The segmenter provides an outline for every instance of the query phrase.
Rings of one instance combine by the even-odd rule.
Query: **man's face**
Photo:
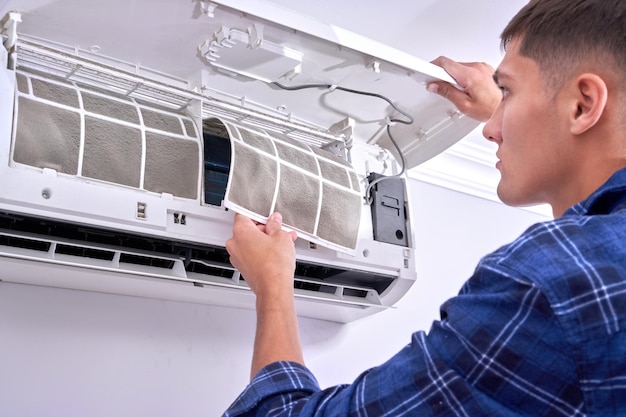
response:
[[[485,126],[483,132],[484,136],[498,145],[497,156],[499,160],[496,166],[502,175],[498,188],[498,195],[504,203],[515,206],[530,205],[540,203],[554,203],[564,191],[563,185],[576,167],[568,153],[566,126],[563,122],[563,109],[559,109],[559,97],[555,91],[547,91],[537,63],[533,60],[519,54],[519,39],[513,39],[510,43],[504,58],[497,70],[494,78],[503,91],[503,99],[497,110]]]

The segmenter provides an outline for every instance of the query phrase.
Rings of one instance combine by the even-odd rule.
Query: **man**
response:
[[[505,55],[493,78],[502,95],[494,102],[493,81],[486,82],[485,72],[492,72],[485,64],[460,64],[443,57],[435,60],[457,80],[464,92],[443,83],[434,83],[427,88],[450,99],[463,112],[481,120],[490,117],[484,128],[484,136],[498,145],[499,195],[504,202],[515,206],[549,202],[556,220],[532,226],[514,242],[483,258],[460,292],[441,307],[441,320],[434,323],[429,333],[415,332],[411,343],[383,365],[365,372],[351,384],[321,390],[303,363],[294,308],[292,282],[295,260],[292,234],[280,230],[281,216],[275,213],[264,227],[238,215],[227,247],[234,265],[240,270],[255,293],[258,319],[250,385],[224,415],[231,416],[265,415],[280,416],[609,416],[626,415],[626,120],[626,0],[532,0],[513,19],[501,34]]]

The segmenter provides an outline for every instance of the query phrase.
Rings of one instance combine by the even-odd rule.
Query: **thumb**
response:
[[[427,90],[432,93],[439,95],[448,100],[457,107],[460,111],[464,112],[468,110],[469,102],[471,98],[466,92],[462,91],[451,84],[447,82],[443,81],[436,81],[428,84],[427,86]]]
[[[427,90],[432,93],[439,95],[449,100],[454,101],[455,95],[465,95],[463,92],[453,86],[449,83],[444,81],[436,81],[430,82],[427,86]]]
[[[271,235],[278,232],[282,231],[282,223],[283,219],[281,213],[275,212],[270,216],[266,225],[265,230],[266,234]],[[292,241],[295,242],[298,236],[296,231],[290,231],[288,233]]]
[[[282,216],[279,212],[274,212],[269,218],[267,222],[265,230],[268,235],[272,235],[278,231],[282,230]]]

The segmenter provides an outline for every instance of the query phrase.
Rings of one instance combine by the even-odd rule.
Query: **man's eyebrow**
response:
[[[511,78],[511,76],[505,72],[503,72],[499,69],[494,72],[493,77],[494,82],[499,86],[500,86],[504,78],[505,83],[506,81],[506,80]]]

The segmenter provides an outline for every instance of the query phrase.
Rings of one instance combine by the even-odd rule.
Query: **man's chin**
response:
[[[497,195],[501,202],[508,206],[515,207],[526,207],[538,204],[541,204],[536,202],[531,202],[521,196],[508,192],[506,188],[502,186],[502,183],[499,183],[497,190]]]
[[[511,207],[520,208],[539,206],[547,205],[548,203],[544,201],[541,201],[538,199],[523,198],[522,196],[516,195],[511,195],[511,193],[507,193],[499,186],[497,190],[497,194],[500,201],[504,204]]]

